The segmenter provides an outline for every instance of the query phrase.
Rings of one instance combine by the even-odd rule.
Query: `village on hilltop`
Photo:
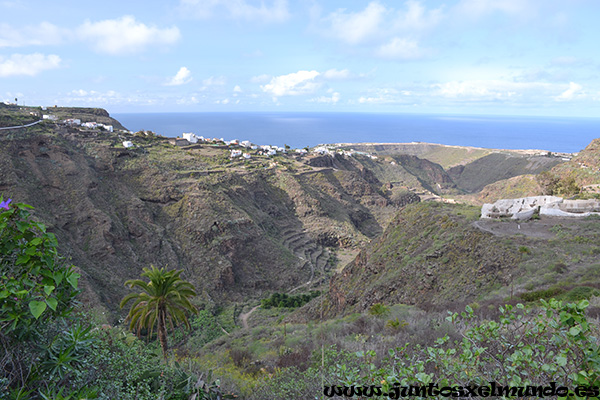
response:
[[[248,140],[239,140],[237,139],[227,140],[223,138],[206,138],[190,132],[182,133],[181,137],[169,138],[169,143],[175,146],[184,147],[201,144],[217,147],[228,148],[230,151],[230,159],[238,158],[251,159],[253,155],[258,155],[271,157],[280,154],[288,154],[292,153],[296,155],[303,156],[311,153],[315,155],[335,156],[337,154],[348,157],[359,155],[371,158],[375,160],[379,157],[363,151],[357,151],[353,149],[347,150],[339,147],[342,145],[327,145],[321,144],[311,149],[307,146],[303,148],[297,148],[293,149],[289,146],[285,145],[284,147],[273,145],[258,145]],[[112,132],[131,135],[155,136],[156,134],[150,131],[143,131],[135,132],[127,130],[115,130],[113,126],[93,121],[83,122],[77,118],[68,118],[60,121],[56,115],[50,114],[42,114],[42,120],[50,121],[63,124],[69,126],[87,130],[102,130],[108,132]],[[134,148],[136,144],[131,140],[123,140],[122,144],[125,149]],[[46,111],[47,107],[41,107],[42,111]],[[396,164],[392,160],[391,164]]]

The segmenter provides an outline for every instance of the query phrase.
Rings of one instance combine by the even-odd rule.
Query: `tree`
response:
[[[80,357],[88,349],[82,342],[72,341],[69,355],[60,345],[68,341],[69,328],[64,328],[71,319],[80,275],[72,265],[59,255],[57,239],[42,223],[35,221],[30,212],[33,207],[20,203],[12,203],[11,199],[4,201],[0,195],[0,355],[0,398],[5,398],[2,393],[13,392],[13,398],[27,394],[27,398],[34,398],[39,388],[59,387],[65,384],[64,378],[71,373],[77,373],[80,367]]]
[[[167,357],[167,323],[173,328],[183,322],[189,330],[190,326],[187,316],[187,312],[198,313],[197,308],[190,302],[190,298],[196,295],[194,288],[192,284],[179,278],[183,270],[172,270],[168,271],[164,268],[159,269],[153,266],[145,269],[141,276],[149,278],[149,283],[139,279],[129,280],[124,284],[132,288],[137,287],[143,291],[139,293],[132,293],[124,297],[120,304],[122,309],[130,300],[134,300],[127,318],[130,322],[130,330],[136,330],[138,335],[145,328],[150,330],[150,337],[156,326],[165,361]]]

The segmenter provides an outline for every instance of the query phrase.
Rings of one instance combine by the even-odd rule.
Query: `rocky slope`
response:
[[[331,254],[337,248],[359,247],[378,235],[399,207],[420,199],[410,192],[395,193],[393,189],[382,191],[383,184],[357,160],[336,158],[336,166],[314,166],[288,158],[257,157],[250,162],[231,162],[228,149],[207,147],[180,149],[159,138],[126,136],[98,131],[86,131],[45,122],[31,128],[7,131],[0,136],[0,192],[6,197],[34,205],[36,214],[58,237],[62,252],[81,268],[86,283],[88,300],[114,309],[125,292],[123,281],[140,276],[141,269],[152,264],[184,269],[186,278],[195,284],[205,301],[240,300],[250,297],[261,297],[265,291],[289,290],[302,285],[312,287],[320,282],[332,265]],[[135,141],[137,149],[123,149],[120,143],[125,138]],[[88,118],[103,115],[93,112]]]
[[[427,304],[444,304],[469,300],[494,287],[507,285],[510,274],[519,262],[518,252],[498,239],[470,225],[470,221],[479,216],[478,209],[465,206],[455,206],[429,202],[406,206],[378,239],[364,248],[356,259],[331,279],[327,302],[330,315],[364,311],[375,303],[395,304],[399,303],[423,306]]]

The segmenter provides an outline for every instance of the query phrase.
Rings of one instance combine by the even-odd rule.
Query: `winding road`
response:
[[[0,130],[5,130],[22,128],[29,127],[37,124],[43,121],[44,120],[39,120],[32,123],[27,124],[23,125],[7,127],[0,127]]]

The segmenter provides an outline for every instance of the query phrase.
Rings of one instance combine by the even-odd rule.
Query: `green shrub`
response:
[[[285,293],[273,293],[269,298],[261,300],[261,306],[265,309],[269,309],[273,307],[282,308],[294,308],[299,307],[305,304],[314,298],[320,296],[320,291],[312,291],[308,294],[294,295],[289,295]]]
[[[520,294],[521,299],[528,302],[533,302],[542,299],[549,299],[556,296],[564,291],[563,289],[555,287],[547,289],[541,290]]]
[[[82,342],[66,343],[69,333],[73,333],[66,320],[72,312],[77,289],[79,274],[58,254],[56,237],[47,231],[44,225],[33,220],[30,214],[31,206],[18,203],[0,209],[0,341],[3,345],[3,355],[0,359],[0,370],[5,371],[3,384],[11,390],[26,391],[32,388],[60,386],[66,375],[75,371],[80,364],[80,357],[85,347]],[[88,331],[81,327],[73,329]]]
[[[600,296],[600,290],[591,287],[585,286],[580,286],[572,289],[561,296],[561,299],[568,301],[577,301],[586,300],[593,296]]]
[[[372,305],[369,310],[369,314],[373,315],[374,316],[382,317],[387,315],[391,312],[390,311],[389,307],[384,305],[380,303],[375,303],[377,304]]]

